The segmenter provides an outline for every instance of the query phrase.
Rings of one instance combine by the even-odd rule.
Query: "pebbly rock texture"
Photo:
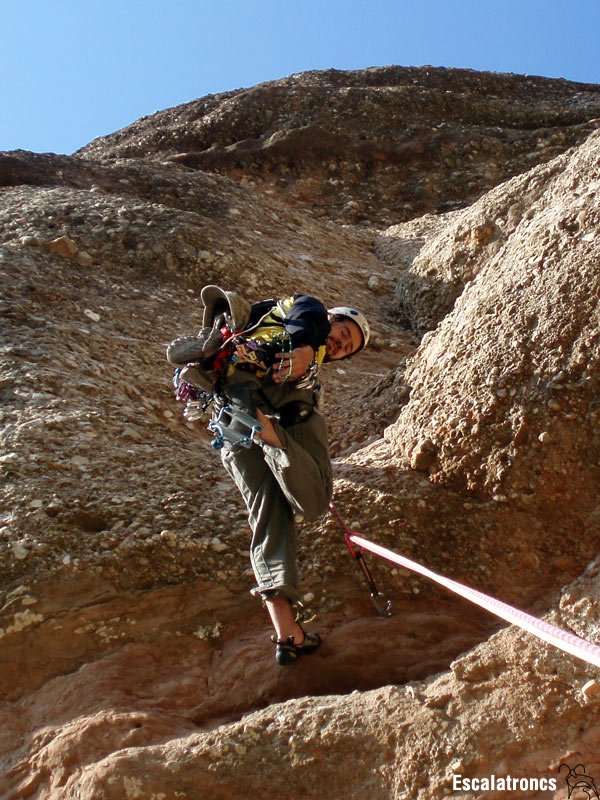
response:
[[[251,300],[305,289],[329,303],[351,302],[364,310],[374,327],[373,346],[356,359],[327,367],[324,376],[336,475],[335,504],[351,528],[384,545],[600,643],[598,416],[598,87],[530,77],[397,67],[350,73],[311,73],[201,100],[148,117],[70,157],[17,151],[0,155],[0,386],[2,434],[0,506],[0,794],[9,799],[70,800],[337,796],[429,800],[453,795],[453,775],[558,779],[554,793],[528,791],[528,798],[567,796],[560,764],[582,765],[600,781],[596,670],[495,620],[491,616],[387,562],[366,556],[383,597],[393,600],[393,617],[378,617],[332,516],[298,529],[305,620],[325,637],[322,650],[287,671],[275,666],[264,612],[249,595],[248,530],[240,500],[223,475],[203,422],[185,422],[173,398],[165,344],[200,325],[199,288],[210,281],[242,290]],[[480,797],[524,797],[520,790]]]
[[[505,261],[509,267],[514,255],[507,247],[509,242],[519,242],[519,236],[527,225],[537,217],[538,224],[557,228],[554,239],[569,225],[571,237],[582,228],[582,248],[593,246],[596,220],[587,205],[587,196],[595,192],[597,177],[597,167],[594,143],[587,148],[587,157],[577,156],[574,165],[572,152],[519,176],[491,191],[468,209],[434,217],[430,215],[403,225],[392,226],[379,238],[378,253],[388,264],[405,267],[396,289],[394,304],[397,315],[421,335],[434,328],[452,309],[457,299],[483,269],[503,271]],[[561,217],[562,221],[541,217],[539,211],[550,206],[554,209],[546,213]],[[565,243],[553,242],[558,253]],[[576,181],[577,189],[569,185],[569,181]],[[597,142],[597,137],[592,136],[589,142]],[[444,231],[438,237],[436,231]]]
[[[600,94],[597,86],[534,77],[447,69],[386,67],[355,71],[308,72],[257,86],[204,98],[149,116],[110,136],[101,138],[79,151],[87,161],[123,157],[166,160],[248,181],[292,203],[344,222],[369,222],[388,226],[430,211],[437,213],[465,205],[505,179],[525,171],[584,140],[590,131],[589,120],[600,117]]]
[[[555,780],[558,792],[529,791],[530,798],[563,797],[567,789],[559,765],[584,763],[590,776],[600,770],[598,705],[582,691],[597,672],[510,628],[456,660],[446,673],[400,686],[388,685],[372,691],[301,698],[277,704],[203,731],[190,720],[189,702],[204,660],[202,648],[186,646],[186,655],[178,664],[176,677],[160,679],[160,668],[174,657],[173,652],[126,649],[129,675],[119,675],[111,660],[81,669],[78,675],[51,681],[27,709],[27,716],[13,717],[5,732],[12,734],[43,719],[45,726],[28,745],[37,749],[37,760],[17,763],[8,773],[15,797],[34,796],[41,786],[48,787],[45,795],[62,800],[73,796],[110,798],[211,796],[217,798],[263,796],[290,797],[316,798],[339,791],[340,770],[344,770],[344,796],[373,798],[458,796],[452,790],[454,776],[486,778],[490,776]],[[583,577],[566,589],[550,621],[591,635],[600,629],[597,603],[590,602],[599,592],[597,562]],[[274,669],[257,662],[245,678],[264,680]],[[479,794],[483,797],[523,797],[523,791]],[[330,653],[314,656],[320,670],[329,668]],[[295,679],[304,680],[310,667],[299,664]],[[104,699],[107,690],[113,701],[109,709]],[[245,655],[253,653],[247,640]],[[73,701],[79,713],[73,716]]]
[[[461,249],[466,232],[482,230],[482,208],[490,231],[493,223],[501,230],[505,218],[513,219],[497,236],[494,248],[475,243],[459,277],[463,287],[450,314],[443,313],[448,283],[436,272],[441,287],[432,311],[444,319],[436,330],[426,336],[404,379],[411,385],[410,401],[387,434],[395,449],[401,449],[413,468],[429,472],[434,480],[457,483],[469,490],[510,497],[520,503],[549,503],[592,510],[597,500],[599,454],[597,398],[600,390],[600,274],[598,270],[600,215],[598,188],[600,184],[600,131],[576,150],[495,190],[467,211],[418,256],[420,263],[441,264],[453,271],[442,253],[449,254],[451,241]]]

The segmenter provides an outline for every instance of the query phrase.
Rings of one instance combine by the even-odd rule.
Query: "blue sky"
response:
[[[600,0],[371,0],[255,0],[57,0],[1,0],[0,12],[0,150],[19,149],[70,153],[97,137],[116,131],[144,115],[209,94],[252,85],[309,69],[352,69],[393,64],[405,66],[431,65],[557,77],[600,84]]]

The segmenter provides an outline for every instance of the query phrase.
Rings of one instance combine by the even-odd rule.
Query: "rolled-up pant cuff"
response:
[[[293,603],[298,602],[301,598],[300,592],[294,587],[288,584],[283,584],[275,586],[257,586],[250,591],[252,595],[261,597],[263,600],[277,595],[284,596]]]

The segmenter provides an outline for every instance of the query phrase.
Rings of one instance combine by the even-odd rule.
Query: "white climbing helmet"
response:
[[[370,337],[370,326],[365,316],[354,308],[343,306],[345,307],[336,307],[328,309],[328,313],[333,316],[346,318],[354,322],[359,328],[362,334],[363,340],[358,352],[368,345]]]

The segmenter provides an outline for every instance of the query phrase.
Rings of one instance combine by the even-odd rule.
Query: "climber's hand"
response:
[[[276,384],[301,378],[307,371],[314,358],[315,352],[311,346],[308,345],[295,348],[290,352],[275,354],[276,361],[273,367],[272,379]]]

